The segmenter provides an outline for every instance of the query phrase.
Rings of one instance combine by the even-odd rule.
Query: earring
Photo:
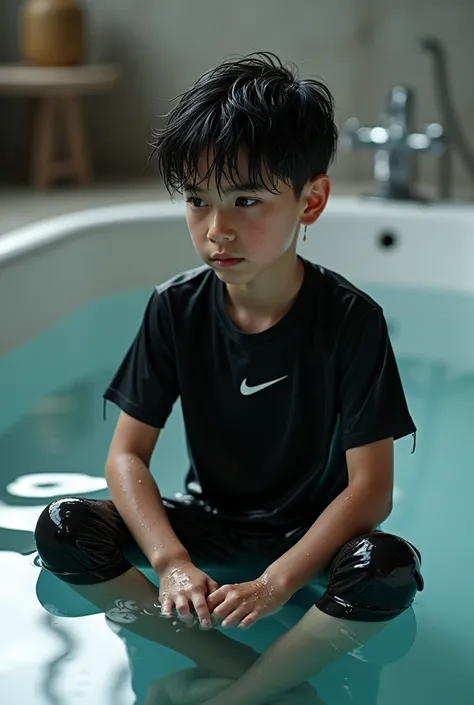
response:
[[[309,226],[305,225],[304,228],[303,242],[304,241],[306,241],[307,237],[306,238],[307,228]]]

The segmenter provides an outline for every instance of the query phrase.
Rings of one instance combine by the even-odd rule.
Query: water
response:
[[[103,421],[101,394],[137,328],[149,290],[100,300],[74,314],[0,362],[0,385],[3,403],[0,410],[0,580],[0,686],[8,701],[29,705],[128,705],[143,703],[149,682],[192,664],[183,657],[122,630],[116,634],[90,605],[34,565],[33,529],[40,512],[54,497],[72,494],[99,498],[108,496],[103,475],[103,465],[118,412],[109,404],[107,418]],[[412,455],[411,437],[396,443],[396,482],[394,511],[384,527],[413,541],[422,551],[426,589],[419,595],[413,608],[361,649],[340,659],[312,681],[328,705],[468,705],[474,701],[471,671],[474,631],[472,539],[474,535],[472,437],[474,406],[474,299],[460,296],[366,287],[385,307],[410,407],[419,429],[416,452]],[[158,443],[151,468],[164,495],[180,490],[186,466],[179,403]],[[263,651],[285,627],[269,618],[235,637]]]

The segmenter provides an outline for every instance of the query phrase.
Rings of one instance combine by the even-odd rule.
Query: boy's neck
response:
[[[256,280],[247,285],[226,285],[226,305],[227,313],[237,326],[247,332],[258,332],[274,325],[287,313],[292,306],[301,287],[304,277],[304,264],[296,255],[292,258],[283,258],[277,262],[275,266],[265,272]]]

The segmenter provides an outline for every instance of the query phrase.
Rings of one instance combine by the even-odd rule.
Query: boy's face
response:
[[[223,176],[220,197],[214,179],[204,179],[208,169],[205,155],[200,161],[197,186],[185,188],[183,193],[186,203],[186,219],[194,247],[205,263],[209,265],[224,282],[231,284],[248,284],[283,258],[294,258],[298,231],[303,221],[306,225],[313,222],[323,210],[329,194],[328,178],[323,176],[305,187],[300,199],[296,201],[293,190],[282,182],[277,183],[278,195],[263,188],[257,191],[246,190],[245,185],[239,190]],[[238,171],[240,175],[247,173],[245,156],[239,153]]]

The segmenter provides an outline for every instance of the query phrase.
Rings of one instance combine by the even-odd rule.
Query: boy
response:
[[[66,498],[52,503],[39,518],[35,537],[42,563],[114,619],[140,634],[178,649],[211,672],[238,680],[207,703],[261,703],[301,683],[342,652],[352,649],[410,606],[422,583],[419,552],[406,541],[377,529],[392,511],[393,441],[414,432],[381,306],[338,274],[311,263],[295,254],[299,229],[314,223],[324,210],[331,190],[327,170],[334,156],[337,139],[331,94],[320,81],[300,80],[272,54],[264,53],[225,63],[201,76],[170,113],[167,126],[156,134],[155,154],[167,189],[184,193],[188,231],[204,265],[159,285],[150,297],[140,329],[104,396],[121,409],[105,467],[111,502]],[[242,644],[234,673],[226,660],[228,641],[221,631],[189,630],[182,636],[155,615],[176,613],[185,623],[192,623],[194,613],[205,630],[217,619],[225,627],[247,627],[283,606],[295,594],[317,577],[324,591],[297,624],[257,659]],[[177,396],[181,398],[190,462],[185,495],[163,500],[149,470],[150,457]],[[238,582],[219,586],[213,578],[215,567],[234,564]],[[159,590],[136,568],[151,564],[159,579]]]

